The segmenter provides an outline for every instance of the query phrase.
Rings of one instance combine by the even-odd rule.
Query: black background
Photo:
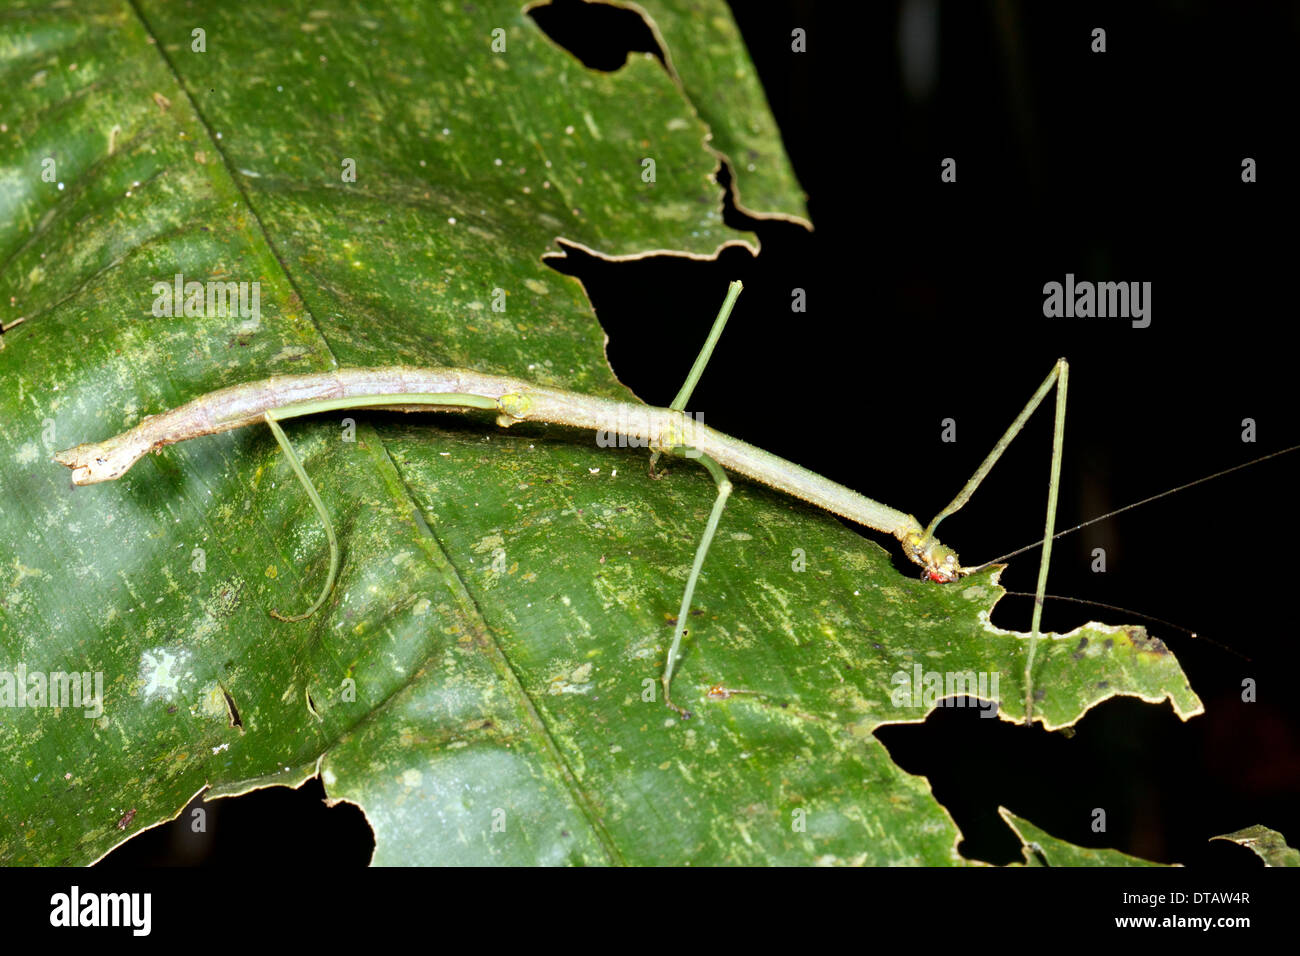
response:
[[[1297,155],[1294,142],[1300,17],[1293,3],[732,3],[808,201],[815,230],[729,211],[728,222],[759,234],[761,255],[729,249],[714,263],[667,257],[609,264],[576,251],[555,266],[582,279],[609,335],[614,372],[646,402],[668,404],[688,370],[730,278],[747,287],[691,405],[710,424],[927,520],[954,495],[1061,355],[1072,363],[1059,527],[1066,527],[1132,501],[1300,441],[1292,400]],[[1209,713],[1184,724],[1167,707],[1117,699],[1088,714],[1071,739],[951,710],[877,734],[905,770],[926,775],[966,836],[960,849],[971,858],[1001,864],[1018,858],[1018,843],[995,815],[1000,804],[1081,846],[1111,846],[1152,860],[1220,867],[1258,867],[1249,851],[1207,838],[1260,822],[1300,843],[1296,625],[1292,624],[1299,455],[1287,456],[1149,505],[1057,542],[1048,591],[1132,608],[1201,633],[1203,641],[1152,623],[1177,654]],[[209,833],[201,840],[182,825],[153,829],[109,856],[103,866],[161,863],[249,864],[273,857],[300,865],[365,863],[373,840],[355,807],[324,808],[319,784],[210,803]],[[1050,447],[1050,410],[1029,426],[964,512],[946,520],[941,537],[970,565],[1041,537]],[[1080,279],[1152,282],[1152,323],[1043,318],[1043,286],[1070,271]],[[538,21],[589,64],[613,70],[628,49],[654,49],[638,16],[570,4]],[[1091,619],[1128,623],[1120,613],[1049,601],[1044,625],[1059,632]],[[1012,591],[1034,589],[1037,554],[1014,560],[1002,580]],[[1027,628],[1031,601],[1006,597],[993,616],[1001,627]],[[1107,29],[1107,53],[1090,53],[1092,28]],[[939,163],[957,159],[957,183],[940,183]],[[790,31],[808,30],[808,52],[791,53]],[[793,288],[807,290],[808,312],[790,313]],[[1257,160],[1258,183],[1241,182],[1242,158]],[[1258,681],[1258,703],[1240,701],[1242,679]],[[1095,547],[1106,549],[1107,573],[1089,570]],[[958,441],[941,441],[942,419],[956,419]],[[1107,810],[1108,832],[1091,832],[1096,807]],[[1242,443],[1244,418],[1257,422],[1258,441]]]

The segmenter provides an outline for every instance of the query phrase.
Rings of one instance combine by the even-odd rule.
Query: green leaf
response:
[[[787,219],[809,225],[803,195],[782,144],[779,131],[766,105],[764,92],[731,16],[717,5],[686,0],[646,0],[638,6],[647,12],[661,47],[667,51],[668,62],[712,134],[709,147],[729,161],[738,208],[755,217]]]
[[[270,619],[309,606],[329,565],[325,533],[269,433],[251,428],[163,448],[118,481],[75,489],[50,454],[77,442],[98,440],[221,385],[335,366],[462,365],[631,401],[604,361],[602,332],[579,285],[540,261],[557,236],[614,257],[667,249],[702,257],[749,236],[724,227],[707,136],[730,151],[723,123],[747,121],[765,170],[736,179],[775,214],[799,216],[803,207],[755,83],[731,83],[725,109],[698,107],[746,57],[722,4],[654,5],[680,83],[648,56],[612,74],[590,73],[508,2],[429,5],[399,0],[361,12],[324,3],[307,8],[90,3],[68,19],[36,4],[4,8],[2,78],[13,100],[0,141],[0,313],[9,329],[0,358],[0,669],[17,704],[16,674],[102,674],[104,707],[5,706],[0,731],[0,862],[89,863],[138,830],[174,816],[194,793],[233,794],[322,775],[330,798],[357,801],[376,830],[376,863],[961,863],[958,831],[923,779],[901,772],[871,732],[882,724],[925,719],[927,681],[983,675],[1006,720],[1022,717],[1025,637],[991,627],[987,614],[999,591],[991,571],[946,588],[899,575],[880,546],[804,504],[743,484],[733,495],[705,569],[674,691],[697,715],[684,723],[653,698],[687,572],[715,491],[707,476],[687,462],[651,481],[644,450],[598,447],[590,435],[541,426],[498,431],[489,417],[325,415],[284,426],[332,514],[344,550],[340,580],[322,612],[300,625]],[[1201,709],[1169,651],[1138,629],[1093,627],[1042,643],[1036,668],[1037,717],[1060,728],[1116,693],[1169,701],[1184,719]],[[187,281],[260,282],[259,315],[153,314],[177,273]],[[697,303],[702,338],[718,302]]]
[[[1287,844],[1283,835],[1262,825],[1255,825],[1231,833],[1210,838],[1232,842],[1249,848],[1269,866],[1293,867],[1300,866],[1300,851],[1292,848]]]
[[[1021,840],[1026,866],[1096,866],[1119,867],[1150,867],[1163,865],[1148,861],[1111,849],[1082,848],[1054,837],[1020,817],[999,806],[998,812]]]
[[[1082,848],[1054,837],[1020,817],[1001,807],[999,813],[1021,840],[1026,866],[1161,866],[1114,850]],[[1269,866],[1300,866],[1300,853],[1287,845],[1283,835],[1264,826],[1256,825],[1232,833],[1209,838],[1237,843],[1251,849]]]

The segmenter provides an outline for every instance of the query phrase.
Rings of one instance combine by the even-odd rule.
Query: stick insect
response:
[[[1026,725],[1033,717],[1033,669],[1055,529],[1069,367],[1062,357],[957,496],[924,527],[916,518],[871,499],[808,470],[695,421],[684,410],[743,287],[733,281],[708,337],[679,393],[668,408],[615,401],[537,385],[519,379],[456,368],[381,367],[286,375],[220,389],[163,413],[146,417],[134,427],[102,442],[81,444],[55,454],[55,460],[71,469],[73,484],[86,485],[118,479],[147,453],[180,441],[260,423],[267,424],[326,528],[330,549],[330,570],[318,597],[305,612],[291,616],[269,611],[278,621],[301,622],[317,612],[332,592],[339,568],[339,545],[329,514],[279,423],[290,418],[352,408],[412,411],[434,407],[456,411],[477,409],[495,412],[498,426],[534,421],[610,432],[641,440],[652,450],[651,474],[662,453],[698,460],[716,482],[716,496],[691,567],[661,678],[665,704],[685,718],[691,714],[671,699],[671,684],[699,576],[732,489],[728,469],[854,522],[897,537],[907,558],[922,568],[921,577],[937,584],[951,583],[1009,556],[968,568],[934,536],[939,522],[962,508],[1054,386],[1057,394],[1047,509],[1042,546],[1025,668]],[[1118,510],[1125,510],[1191,485],[1185,485]]]

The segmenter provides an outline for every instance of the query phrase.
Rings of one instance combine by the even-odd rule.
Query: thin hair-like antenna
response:
[[[1142,499],[1088,520],[1052,535],[1053,540],[1114,516],[1146,504],[1249,467],[1300,449],[1298,444],[1265,455],[1214,473],[1157,494]],[[1030,544],[1012,551],[968,569],[972,573],[1002,562],[1007,559],[1032,550],[1042,545],[1044,541],[1040,538]]]

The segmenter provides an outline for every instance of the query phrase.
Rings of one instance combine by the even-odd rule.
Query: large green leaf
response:
[[[73,489],[52,451],[103,437],[218,386],[284,372],[381,364],[462,365],[632,401],[604,362],[602,333],[577,283],[548,270],[539,258],[558,236],[615,257],[668,248],[703,257],[746,237],[723,226],[704,117],[750,116],[755,155],[786,164],[756,84],[735,83],[724,111],[701,106],[726,70],[752,70],[721,3],[656,3],[675,76],[647,56],[610,75],[588,72],[510,3],[400,3],[261,7],[98,2],[65,11],[13,3],[3,11],[0,78],[15,100],[0,133],[0,314],[11,327],[0,355],[0,669],[103,674],[104,710],[5,707],[0,732],[0,860],[9,863],[88,863],[140,828],[171,817],[198,790],[226,795],[321,774],[331,797],[360,803],[377,833],[376,862],[649,863],[959,863],[957,829],[922,779],[901,772],[871,732],[882,723],[924,719],[929,681],[983,674],[1006,719],[1022,718],[1024,638],[987,623],[998,590],[989,572],[947,589],[899,575],[883,550],[834,519],[754,486],[737,489],[709,559],[675,690],[697,717],[683,723],[653,698],[687,570],[714,493],[707,475],[683,463],[653,482],[641,450],[599,448],[590,436],[537,427],[497,431],[491,421],[365,414],[317,417],[287,428],[332,513],[343,544],[343,572],[326,608],[302,625],[271,621],[266,610],[305,608],[322,582],[329,554],[319,523],[270,436],[258,428],[191,441],[149,457],[118,482]],[[1117,692],[1170,701],[1184,718],[1201,709],[1170,653],[1139,630],[1096,627],[1044,642],[1037,666],[1038,716],[1058,728]],[[156,289],[179,272],[189,280],[260,281],[261,316],[151,315]],[[777,215],[803,216],[793,178],[773,167],[752,180],[742,158],[735,177]],[[695,20],[711,24],[706,41],[677,40]],[[642,181],[644,158],[656,160],[656,182]]]

